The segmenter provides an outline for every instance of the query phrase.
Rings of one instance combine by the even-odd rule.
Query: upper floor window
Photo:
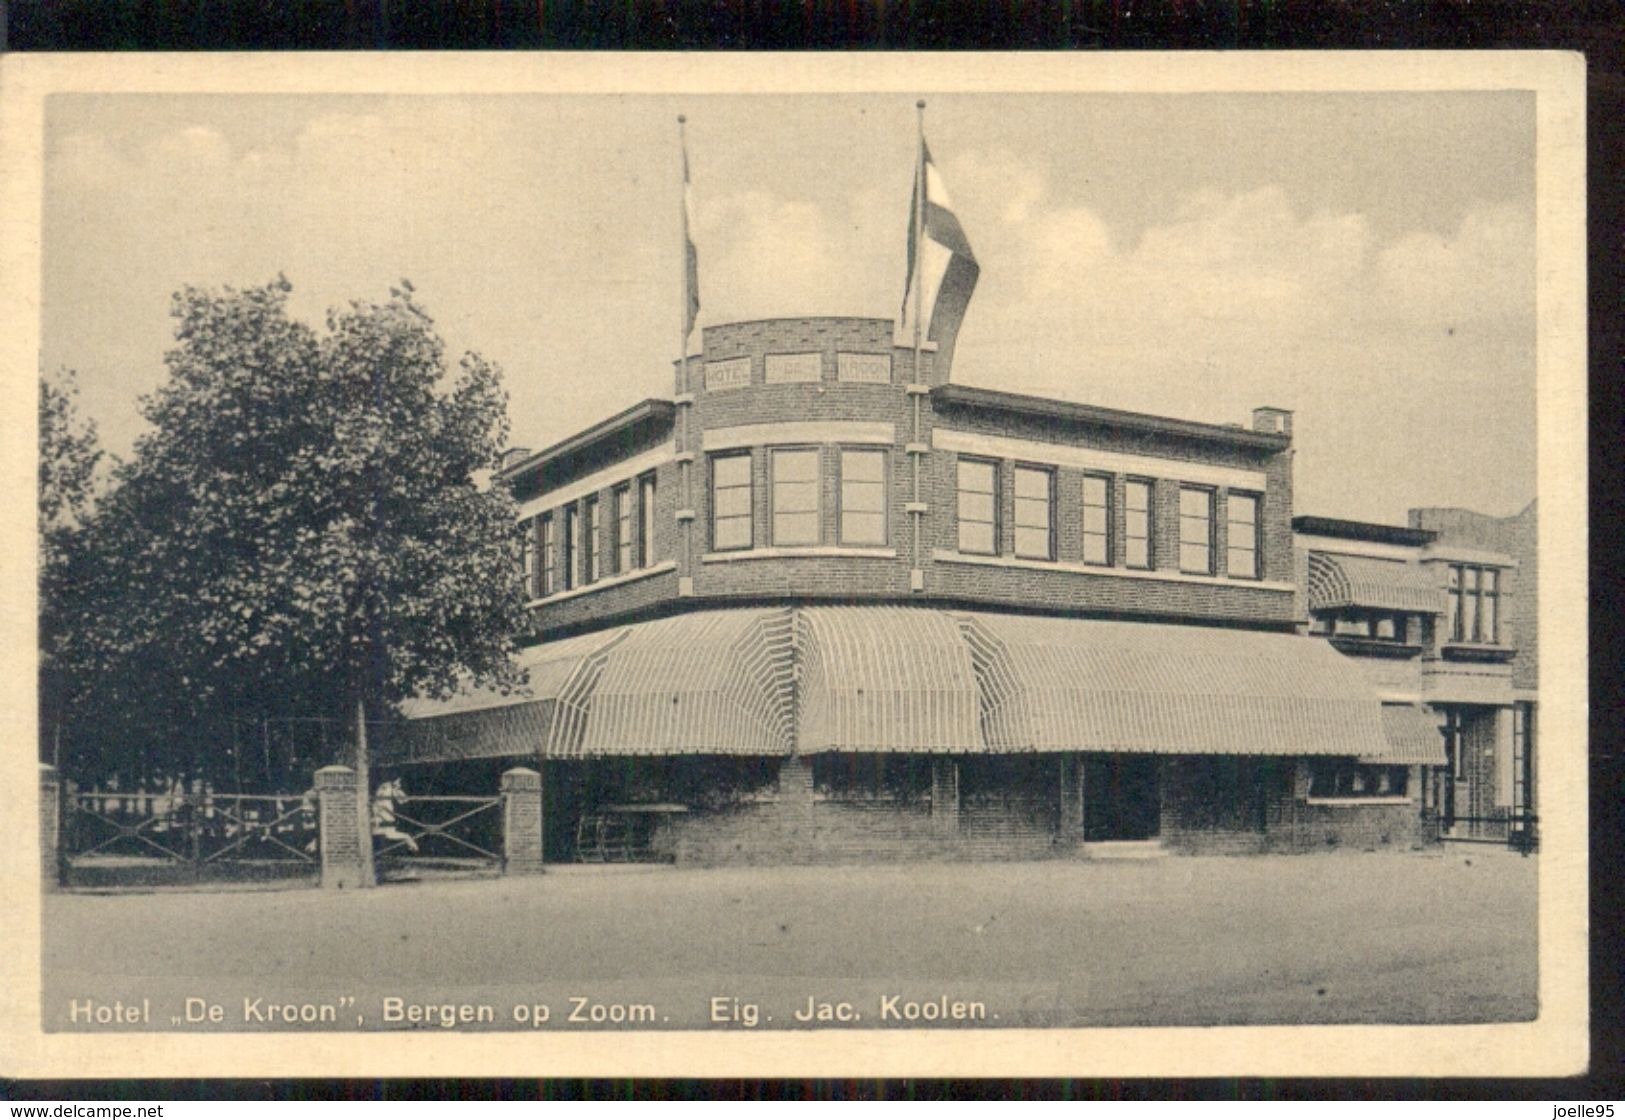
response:
[[[582,529],[584,540],[584,551],[587,561],[585,583],[596,582],[602,575],[602,537],[599,507],[599,499],[594,496],[586,499],[583,505]]]
[[[1083,480],[1083,515],[1082,530],[1083,560],[1087,565],[1111,565],[1112,481],[1108,476],[1086,475]]]
[[[805,546],[819,544],[819,480],[820,450],[816,448],[776,449],[771,451],[772,496],[772,545],[777,546]]]
[[[712,457],[712,548],[718,551],[750,549],[753,542],[752,518],[753,514],[751,467],[751,454],[747,451]]]
[[[1054,560],[1053,533],[1054,472],[1046,468],[1017,466],[1014,471],[1014,554],[1019,558],[1046,560]]]
[[[884,451],[867,449],[842,449],[840,453],[840,468],[839,543],[843,545],[882,546],[887,542],[886,509],[886,455]]]
[[[958,550],[963,553],[993,555],[997,553],[997,464],[991,461],[961,458],[957,464],[957,498]]]
[[[540,519],[540,538],[541,566],[539,595],[544,598],[558,590],[558,547],[555,518],[550,512]]]
[[[1187,573],[1209,575],[1213,574],[1213,491],[1201,488],[1185,486],[1180,489],[1180,570]]]
[[[1259,516],[1260,500],[1258,495],[1232,492],[1227,498],[1227,560],[1226,573],[1233,578],[1256,579],[1262,578],[1259,557]]]
[[[577,568],[580,544],[579,531],[580,518],[575,504],[565,505],[561,542],[561,590],[571,590],[575,585],[578,572]]]
[[[614,517],[615,571],[620,574],[630,571],[633,566],[631,487],[629,483],[616,487],[612,492]]]
[[[1340,610],[1324,610],[1315,612],[1310,619],[1310,633],[1339,637],[1352,637],[1399,643],[1406,642],[1408,635],[1408,615],[1358,608],[1347,608]]]
[[[519,530],[520,542],[520,564],[523,592],[526,597],[534,597],[536,593],[536,567],[537,563],[536,540],[536,524],[532,519],[520,523]]]
[[[1128,568],[1149,569],[1153,567],[1153,483],[1147,480],[1130,479],[1125,482],[1125,563]]]
[[[647,567],[655,563],[655,535],[656,477],[652,472],[643,476],[638,480],[639,498],[637,554],[640,565]]]
[[[1449,641],[1494,644],[1499,642],[1499,573],[1498,569],[1464,565],[1451,565],[1448,577],[1448,614],[1447,618]]]

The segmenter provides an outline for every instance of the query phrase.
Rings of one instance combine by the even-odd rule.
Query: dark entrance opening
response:
[[[1085,756],[1083,763],[1084,838],[1086,842],[1153,839],[1160,832],[1160,800],[1159,761],[1155,756],[1123,754]]]

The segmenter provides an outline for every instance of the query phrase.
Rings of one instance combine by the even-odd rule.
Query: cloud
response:
[[[1468,211],[1452,237],[1414,231],[1381,250],[1376,263],[1376,297],[1383,314],[1413,325],[1454,327],[1464,324],[1486,324],[1534,316],[1534,232],[1529,217],[1515,208],[1479,206]]]
[[[818,314],[884,314],[885,296],[876,279],[885,275],[887,256],[897,255],[896,286],[899,297],[902,289],[901,233],[896,246],[874,244],[879,196],[871,191],[847,200],[845,210],[829,209],[805,200],[787,198],[753,189],[700,200],[696,217],[703,321],[711,323],[779,316]]]

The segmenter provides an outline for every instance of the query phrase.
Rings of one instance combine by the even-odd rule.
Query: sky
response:
[[[915,98],[892,95],[652,95],[426,96],[52,94],[46,108],[41,370],[77,370],[82,404],[111,450],[126,455],[143,425],[137,401],[164,381],[171,294],[184,285],[245,288],[286,275],[294,314],[315,324],[351,299],[380,300],[407,277],[454,354],[474,350],[504,367],[515,445],[542,448],[647,396],[670,396],[681,320],[679,112],[687,115],[703,325],[779,315],[896,316],[902,295],[916,132]],[[1534,95],[1528,93],[974,94],[926,92],[925,134],[981,267],[950,375],[960,383],[1216,423],[1245,422],[1258,404],[1295,410],[1295,512],[1402,524],[1410,506],[1459,505],[1505,516],[1535,497]]]

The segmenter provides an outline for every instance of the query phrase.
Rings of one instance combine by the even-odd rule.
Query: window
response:
[[[601,527],[598,498],[594,496],[585,500],[582,523],[587,568],[584,583],[592,583],[601,578],[602,572]]]
[[[819,484],[820,450],[816,448],[804,449],[776,449],[771,452],[772,480],[772,544],[779,547],[815,545],[819,543]]]
[[[1210,490],[1187,486],[1180,489],[1180,570],[1187,573],[1211,575],[1213,571],[1213,507],[1214,493]]]
[[[1262,578],[1259,560],[1259,514],[1260,500],[1257,495],[1231,492],[1227,500],[1227,561],[1226,574],[1233,578],[1254,579]]]
[[[1125,563],[1129,568],[1150,569],[1153,565],[1153,483],[1147,480],[1129,479],[1125,485]]]
[[[957,464],[957,491],[958,548],[961,553],[997,555],[997,501],[996,496],[997,466],[994,462],[960,458]]]
[[[1499,573],[1497,569],[1452,564],[1448,577],[1448,635],[1451,642],[1478,642],[1492,644],[1499,642]]]
[[[561,567],[561,590],[570,590],[575,586],[577,578],[577,559],[580,547],[579,532],[579,517],[576,506],[572,504],[564,507]]]
[[[614,513],[615,571],[620,574],[630,571],[633,566],[631,491],[630,484],[622,484],[614,489],[612,493]]]
[[[1316,634],[1326,634],[1338,637],[1355,637],[1393,643],[1404,643],[1407,636],[1408,615],[1353,608],[1315,612],[1311,619],[1310,632]]]
[[[1394,798],[1407,796],[1408,768],[1403,766],[1368,765],[1341,759],[1324,759],[1312,759],[1309,798]]]
[[[1083,480],[1083,560],[1086,564],[1110,566],[1112,562],[1111,525],[1112,521],[1111,495],[1112,478],[1105,476],[1087,475]]]
[[[532,520],[526,520],[519,524],[520,564],[523,592],[526,598],[536,597],[537,564],[536,536],[537,524]]]
[[[541,517],[541,582],[539,594],[543,597],[553,594],[558,588],[558,572],[557,539],[554,516],[550,513]]]
[[[644,567],[652,566],[656,559],[655,536],[656,476],[651,473],[639,478],[639,508],[637,554],[639,563]]]
[[[887,543],[886,508],[886,455],[884,451],[843,449],[840,453],[839,543],[843,545],[882,546]]]
[[[1017,558],[1054,560],[1052,524],[1054,474],[1050,469],[1018,466],[1014,471],[1014,551]]]
[[[749,452],[713,457],[712,462],[712,546],[717,551],[750,549],[753,542],[752,518],[753,514],[751,468],[751,456]]]

